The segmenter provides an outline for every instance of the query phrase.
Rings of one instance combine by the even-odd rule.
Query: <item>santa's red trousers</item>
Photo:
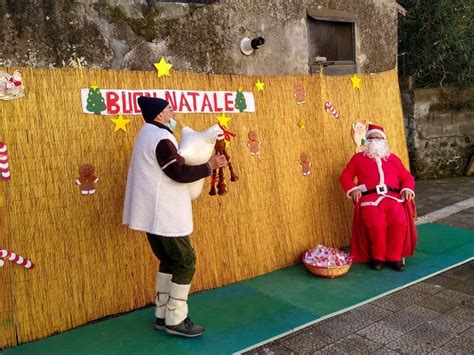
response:
[[[363,206],[361,215],[362,220],[368,232],[371,246],[371,251],[372,259],[384,261],[400,261],[404,243],[404,239],[406,234],[407,223],[405,211],[402,204],[390,198],[385,198],[376,206]]]

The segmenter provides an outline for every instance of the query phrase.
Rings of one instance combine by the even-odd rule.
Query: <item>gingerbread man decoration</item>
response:
[[[305,103],[306,95],[306,93],[304,89],[302,81],[298,81],[295,85],[295,90],[294,94],[296,101],[297,104],[301,104]]]
[[[311,172],[310,168],[312,164],[309,157],[307,153],[303,152],[302,152],[300,156],[300,167],[302,170],[303,176],[308,176]]]
[[[226,141],[230,141],[231,137],[235,137],[236,134],[227,130],[226,128],[221,125],[219,125],[224,132],[218,136],[215,145],[215,153],[217,154],[224,155],[227,161],[227,165],[231,174],[230,181],[235,182],[239,180],[239,178],[236,174],[230,161],[230,156],[226,150]],[[217,194],[219,195],[223,195],[227,193],[227,188],[225,182],[224,172],[224,168],[220,167],[217,175],[217,169],[213,169],[211,177],[211,187],[209,195],[213,196]],[[217,191],[216,188],[216,183],[217,185]]]
[[[94,175],[94,170],[95,170],[93,166],[89,164],[84,164],[79,167],[79,173],[80,177],[76,179],[76,183],[80,186],[82,196],[83,195],[91,195],[96,192],[95,188],[95,184],[98,182],[99,178]]]
[[[250,131],[248,134],[249,142],[248,140],[247,146],[249,147],[250,153],[253,156],[258,155],[260,152],[260,141],[257,140],[257,133],[254,131]]]

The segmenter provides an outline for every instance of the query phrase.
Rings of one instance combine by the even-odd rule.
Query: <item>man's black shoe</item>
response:
[[[386,263],[393,269],[397,271],[401,271],[404,270],[405,266],[401,261],[391,261]]]
[[[186,318],[186,319],[179,324],[175,326],[166,326],[165,331],[170,334],[182,336],[187,337],[196,337],[201,335],[205,332],[204,327],[195,324],[191,321],[189,317]]]
[[[370,267],[375,270],[381,270],[383,266],[383,262],[379,260],[376,259],[372,259],[370,263]]]
[[[158,330],[164,330],[166,327],[165,323],[165,319],[163,318],[156,318],[155,325],[155,329]]]

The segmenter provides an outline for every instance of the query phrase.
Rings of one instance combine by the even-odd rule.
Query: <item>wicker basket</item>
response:
[[[306,263],[303,258],[303,263],[309,271],[313,274],[321,277],[332,278],[339,277],[345,275],[351,267],[352,263],[343,266],[329,267],[319,267]]]

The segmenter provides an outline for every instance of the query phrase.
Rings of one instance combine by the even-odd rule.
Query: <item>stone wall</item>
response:
[[[232,73],[273,75],[309,73],[307,10],[334,10],[347,12],[355,18],[355,53],[358,71],[364,73],[385,71],[394,68],[396,62],[398,13],[394,0],[360,0],[356,1],[336,0],[225,0],[181,1],[177,2],[153,0],[18,0],[12,1],[0,0],[0,59],[4,66],[55,67],[74,66],[78,57],[86,67],[118,69],[154,70],[153,64],[163,56],[179,70],[228,74]],[[263,47],[248,57],[240,53],[241,38],[262,36],[267,40]]]
[[[407,136],[411,168],[417,178],[424,179],[438,178],[463,175],[474,152],[474,88],[463,90],[448,88],[410,90],[409,85],[404,85],[402,80],[402,97],[404,105],[405,125],[407,132]]]
[[[414,103],[414,97],[413,82],[411,77],[399,77],[399,81],[401,96],[402,106],[404,118],[404,122],[405,132],[407,144],[410,167],[412,174],[416,175],[415,152],[415,134]]]

